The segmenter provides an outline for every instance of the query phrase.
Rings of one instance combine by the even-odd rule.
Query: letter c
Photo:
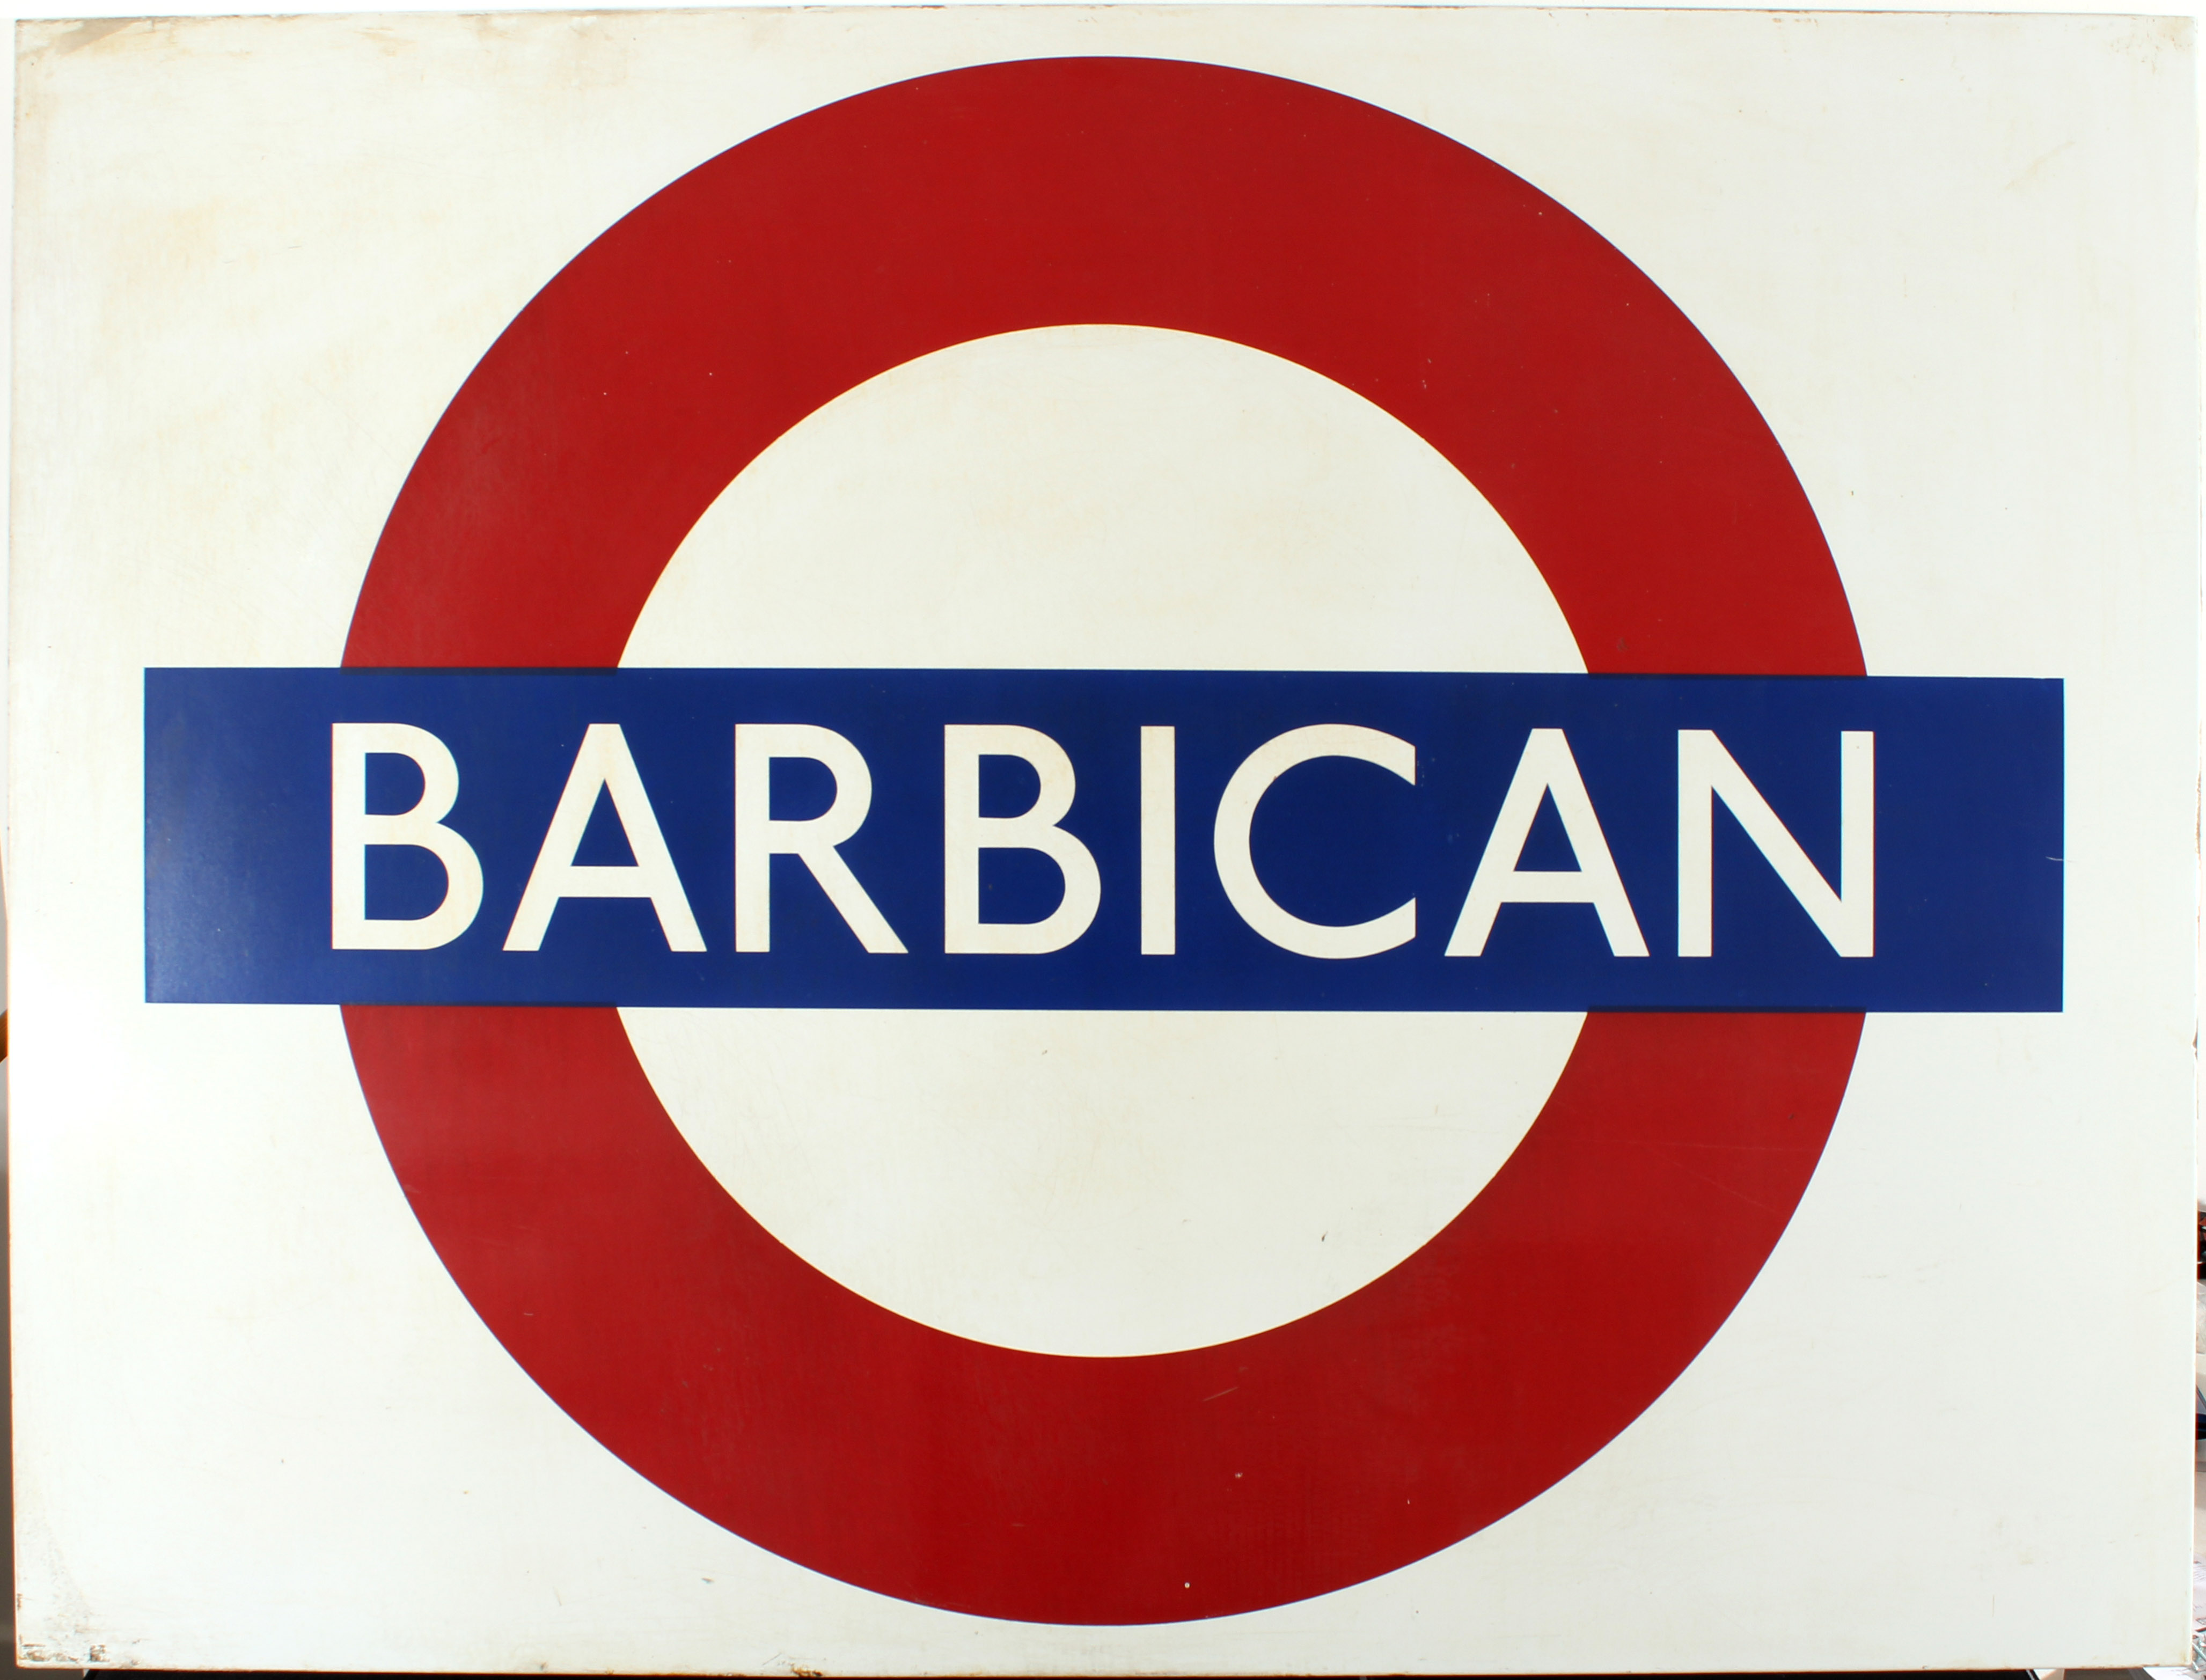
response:
[[[1366,956],[1398,946],[1416,936],[1415,898],[1371,920],[1344,926],[1313,923],[1292,915],[1273,900],[1257,876],[1250,855],[1250,831],[1256,807],[1272,783],[1285,771],[1305,761],[1325,757],[1352,758],[1376,765],[1415,784],[1416,753],[1413,744],[1378,730],[1345,724],[1301,727],[1273,738],[1248,756],[1228,782],[1217,811],[1213,839],[1219,881],[1233,907],[1254,931],[1281,948],[1311,957],[1338,959]]]

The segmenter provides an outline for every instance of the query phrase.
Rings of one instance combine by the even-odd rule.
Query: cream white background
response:
[[[378,1668],[1547,1671],[2119,1664],[2181,1653],[2191,1000],[2193,629],[2196,432],[2187,32],[2136,21],[1480,13],[1064,10],[222,21],[42,29],[21,69],[14,670],[16,1347],[21,1629],[47,1661]],[[333,663],[377,527],[423,436],[486,343],[563,259],[660,184],[745,134],[847,91],[962,62],[1064,51],[1177,53],[1294,75],[1395,108],[1482,150],[1571,206],[1653,275],[1725,354],[1785,444],[1833,544],[1873,672],[2060,676],[2069,682],[2069,1009],[2059,1017],[1873,1017],[1829,1153],[1772,1263],[1701,1359],[1647,1415],[1575,1476],[1463,1545],[1379,1582],[1267,1614],[1174,1629],[1060,1630],[958,1618],[859,1594],[766,1556],[660,1496],[573,1427],[491,1341],[429,1254],[378,1149],[330,1010],[153,1009],[140,1003],[137,682],[148,663]]]

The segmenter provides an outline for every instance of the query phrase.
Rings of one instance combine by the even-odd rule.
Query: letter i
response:
[[[1141,730],[1141,952],[1145,955],[1173,955],[1176,950],[1176,730],[1171,726],[1143,726]]]

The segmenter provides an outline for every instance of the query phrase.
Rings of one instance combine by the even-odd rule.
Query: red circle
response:
[[[824,1278],[751,1220],[692,1154],[651,1089],[613,1010],[347,1008],[361,1081],[398,1177],[441,1259],[495,1335],[556,1402],[625,1463],[715,1522],[796,1563],[898,1599],[1005,1618],[1095,1624],[1183,1620],[1260,1609],[1359,1582],[1447,1546],[1538,1494],[1612,1439],[1696,1356],[1762,1267],[1810,1177],[1851,1071],[1860,1016],[1595,1015],[1528,1136],[1487,1189],[1423,1250],[1350,1297],[1262,1335],[1186,1352],[1112,1360],[1042,1355],[964,1340],[893,1314]],[[613,665],[664,564],[710,502],[761,449],[825,402],[893,366],[963,341],[1031,327],[1106,322],[1203,332],[1301,362],[1392,411],[1462,469],[1505,518],[1548,580],[1592,671],[1861,674],[1851,611],[1811,510],[1774,436],[1714,351],[1647,277],[1561,206],[1464,146],[1389,112],[1311,86],[1214,65],[1073,58],[977,66],[872,91],[781,125],[701,166],[623,218],[546,286],[482,360],[437,426],[393,509],[362,589],[345,656],[348,665]]]

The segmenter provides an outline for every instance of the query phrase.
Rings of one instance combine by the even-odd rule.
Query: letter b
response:
[[[340,950],[428,950],[448,944],[469,927],[480,905],[484,883],[479,860],[467,840],[441,821],[455,803],[460,783],[456,763],[446,744],[426,730],[401,724],[336,724],[331,726],[331,948]],[[414,919],[368,918],[365,910],[367,848],[379,845],[417,847],[432,852],[444,866],[448,883],[444,900],[429,915]],[[366,760],[372,753],[408,757],[421,770],[422,795],[411,811],[395,814],[370,814],[366,809]]]
[[[1067,947],[1088,928],[1100,903],[1100,874],[1093,855],[1078,838],[1057,825],[1071,807],[1076,785],[1073,766],[1060,744],[1040,731],[1017,725],[946,725],[945,730],[945,950],[951,953],[1042,954]],[[987,922],[979,916],[979,853],[995,848],[1040,851],[1054,861],[1064,879],[1064,895],[1051,915],[1032,923]],[[1035,803],[1020,817],[985,818],[979,813],[980,760],[991,754],[1021,758],[1034,767],[1040,782]]]

